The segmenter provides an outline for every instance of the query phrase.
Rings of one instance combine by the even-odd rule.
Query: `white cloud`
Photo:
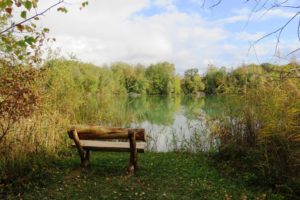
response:
[[[251,34],[253,33],[249,33],[244,31],[243,32],[239,32],[235,34],[235,38],[241,40],[250,41],[248,42],[253,42],[260,39],[261,38],[266,34],[262,32],[255,33]]]
[[[294,12],[288,11],[281,9],[277,9],[279,8],[275,9],[267,10],[256,11],[258,12],[253,12],[249,9],[244,9],[236,10],[233,15],[227,18],[222,19],[215,21],[218,23],[223,24],[227,24],[239,22],[246,22],[248,21],[253,22],[260,21],[264,21],[276,18],[289,18],[293,17],[296,13]]]
[[[153,3],[153,5],[164,8],[169,11],[173,11],[176,10],[176,6],[174,4],[174,0],[154,0]]]
[[[108,63],[118,61],[122,61],[132,63],[141,63],[148,64],[161,61],[168,61],[172,62],[178,67],[178,71],[181,72],[187,68],[206,65],[209,59],[211,61],[220,54],[219,42],[224,40],[229,34],[222,28],[213,27],[202,19],[200,15],[182,13],[177,10],[173,10],[148,17],[134,14],[150,5],[149,2],[140,0],[131,0],[129,3],[122,0],[112,0],[108,1],[98,0],[89,4],[86,9],[79,11],[75,7],[71,7],[70,12],[65,15],[53,12],[47,15],[43,23],[51,28],[51,35],[57,38],[56,47],[60,47],[62,51],[68,53],[73,52],[80,59],[98,64]],[[161,6],[170,6],[170,1],[166,1]]]
[[[154,2],[149,0],[98,0],[94,1],[89,1],[90,5],[81,11],[79,11],[79,4],[74,1],[72,5],[68,6],[70,10],[68,14],[62,14],[55,12],[47,13],[42,21],[44,25],[50,28],[52,37],[58,38],[55,47],[61,47],[63,54],[74,53],[79,59],[97,64],[109,63],[119,61],[147,64],[163,61],[173,62],[177,67],[177,71],[181,73],[186,69],[192,67],[198,67],[202,73],[208,64],[225,65],[230,66],[240,64],[247,59],[248,43],[242,45],[231,43],[232,39],[236,39],[252,41],[261,36],[263,33],[251,34],[246,32],[238,33],[231,33],[218,23],[205,20],[199,15],[194,13],[186,13],[178,11],[172,0],[155,0]],[[137,15],[142,10],[147,9],[154,4],[165,8],[166,12],[162,12],[149,16]],[[242,10],[234,16],[223,20],[223,22],[230,23],[247,20],[246,10]],[[270,51],[271,47],[257,47],[258,54],[263,56]],[[279,12],[273,12],[273,15],[287,17],[288,13],[283,15]],[[44,7],[51,4],[51,2],[42,1]],[[248,59],[253,59],[253,56]]]

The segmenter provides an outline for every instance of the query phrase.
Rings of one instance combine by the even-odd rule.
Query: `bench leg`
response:
[[[88,167],[90,164],[90,150],[87,150],[86,149],[84,158],[81,162],[81,166],[84,167]]]
[[[89,162],[89,152],[84,152],[84,150],[81,145],[78,134],[76,128],[75,131],[74,129],[72,133],[73,135],[73,139],[76,145],[78,153],[80,157],[81,162],[81,166],[84,167],[88,166]]]
[[[129,173],[133,173],[138,169],[137,158],[137,150],[136,145],[135,132],[129,132],[128,134],[130,146],[130,159],[129,163],[128,170]]]

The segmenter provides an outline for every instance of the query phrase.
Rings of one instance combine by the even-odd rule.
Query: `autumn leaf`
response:
[[[16,24],[17,29],[21,32],[24,30],[24,26],[22,24],[18,24],[17,26]]]
[[[12,9],[13,8],[9,7],[5,9],[6,12],[11,15],[12,11]]]

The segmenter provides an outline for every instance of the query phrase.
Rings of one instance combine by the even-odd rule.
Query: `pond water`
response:
[[[233,97],[223,96],[211,96],[198,98],[187,96],[177,96],[173,97],[165,96],[143,96],[135,98],[113,96],[109,98],[100,98],[88,100],[85,106],[81,107],[77,119],[83,123],[125,127],[140,128],[145,128],[147,135],[147,151],[168,151],[185,150],[190,151],[209,150],[213,143],[210,137],[210,130],[207,124],[207,119],[224,114],[225,109],[231,106],[235,101],[232,101]]]

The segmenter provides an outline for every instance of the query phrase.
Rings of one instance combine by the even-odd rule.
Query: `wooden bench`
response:
[[[145,133],[145,129],[137,129],[117,128],[98,126],[87,126],[77,125],[75,126],[71,126],[68,130],[68,136],[75,142],[72,146],[77,148],[81,161],[81,167],[87,167],[90,163],[90,151],[107,151],[126,152],[130,152],[130,157],[128,169],[129,172],[134,172],[138,169],[137,158],[137,153],[139,152],[143,153],[146,145]],[[124,140],[129,140],[126,142],[121,142]],[[116,141],[107,141],[109,140],[118,140]]]

